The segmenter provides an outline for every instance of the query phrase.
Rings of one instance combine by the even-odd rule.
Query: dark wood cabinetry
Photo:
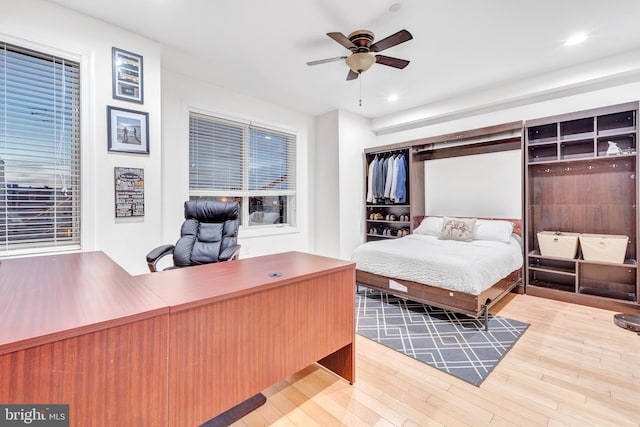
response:
[[[534,120],[526,122],[524,158],[526,164],[525,179],[526,265],[527,293],[541,292],[546,295],[550,292],[571,294],[573,298],[589,298],[598,306],[613,301],[638,302],[637,246],[638,228],[638,158],[637,153],[638,127],[637,122],[638,102]],[[576,259],[546,257],[540,253],[537,235],[538,231],[554,231],[628,236],[629,240],[623,263],[585,261],[579,248]]]
[[[407,147],[386,147],[385,149],[365,150],[365,187],[368,191],[370,176],[370,166],[374,160],[387,159],[392,156],[401,156],[405,166],[404,192],[405,196],[403,200],[394,200],[388,197],[376,197],[372,194],[367,194],[367,198],[365,210],[365,233],[367,241],[401,237],[412,232],[416,224],[415,218],[421,219],[424,214],[424,169],[422,163],[416,164],[412,150]]]

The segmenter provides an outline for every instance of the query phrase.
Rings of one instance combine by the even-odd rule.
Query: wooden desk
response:
[[[354,264],[342,261],[300,253],[287,253],[131,277],[101,252],[5,260],[0,265],[0,301],[10,309],[0,312],[0,403],[69,403],[73,425],[95,425],[196,426],[314,362],[318,361],[350,382],[354,382]],[[270,277],[271,272],[281,272],[282,276]]]
[[[350,382],[354,382],[354,286],[355,276],[353,263],[294,252],[280,254],[170,271],[141,277],[140,281],[169,303],[171,309],[169,327],[170,332],[169,351],[169,426],[197,426],[292,374],[317,361]],[[269,273],[282,273],[277,278]]]
[[[160,297],[139,286],[136,280],[103,253],[86,253],[2,260],[0,267],[0,403],[70,404],[71,425],[84,426],[111,425],[138,425],[155,426],[166,425],[167,344],[169,307]]]

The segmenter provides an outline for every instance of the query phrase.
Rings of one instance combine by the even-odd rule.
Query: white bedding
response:
[[[521,246],[513,236],[508,243],[483,240],[474,240],[470,242],[463,242],[452,240],[443,240],[431,235],[413,234],[400,238],[367,242],[356,248],[352,256],[358,270],[394,278],[407,280],[460,292],[477,295],[514,271],[522,267],[523,261]]]

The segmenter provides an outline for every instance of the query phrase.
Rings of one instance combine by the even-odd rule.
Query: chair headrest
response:
[[[206,200],[194,200],[184,202],[184,213],[185,219],[195,219],[201,222],[223,222],[229,220],[234,220],[238,219],[239,213],[239,202],[226,202]]]

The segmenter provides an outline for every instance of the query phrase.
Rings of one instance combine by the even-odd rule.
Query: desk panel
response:
[[[197,426],[283,379],[318,361],[350,382],[354,382],[354,267],[346,264],[344,268],[328,272],[318,271],[311,275],[303,275],[297,280],[287,280],[283,285],[265,287],[254,292],[170,313],[169,376],[169,397],[170,403],[169,424],[173,426]],[[287,277],[287,265],[281,265],[281,270]],[[260,269],[253,273],[259,277]]]
[[[69,404],[71,426],[167,426],[167,364],[168,314],[147,319],[17,351],[0,356],[0,402],[22,404]]]
[[[158,296],[139,286],[138,281],[102,252],[86,252],[82,253],[6,259],[0,263],[0,300],[3,306],[0,312],[0,354],[18,350],[123,324],[169,312],[167,304]]]

